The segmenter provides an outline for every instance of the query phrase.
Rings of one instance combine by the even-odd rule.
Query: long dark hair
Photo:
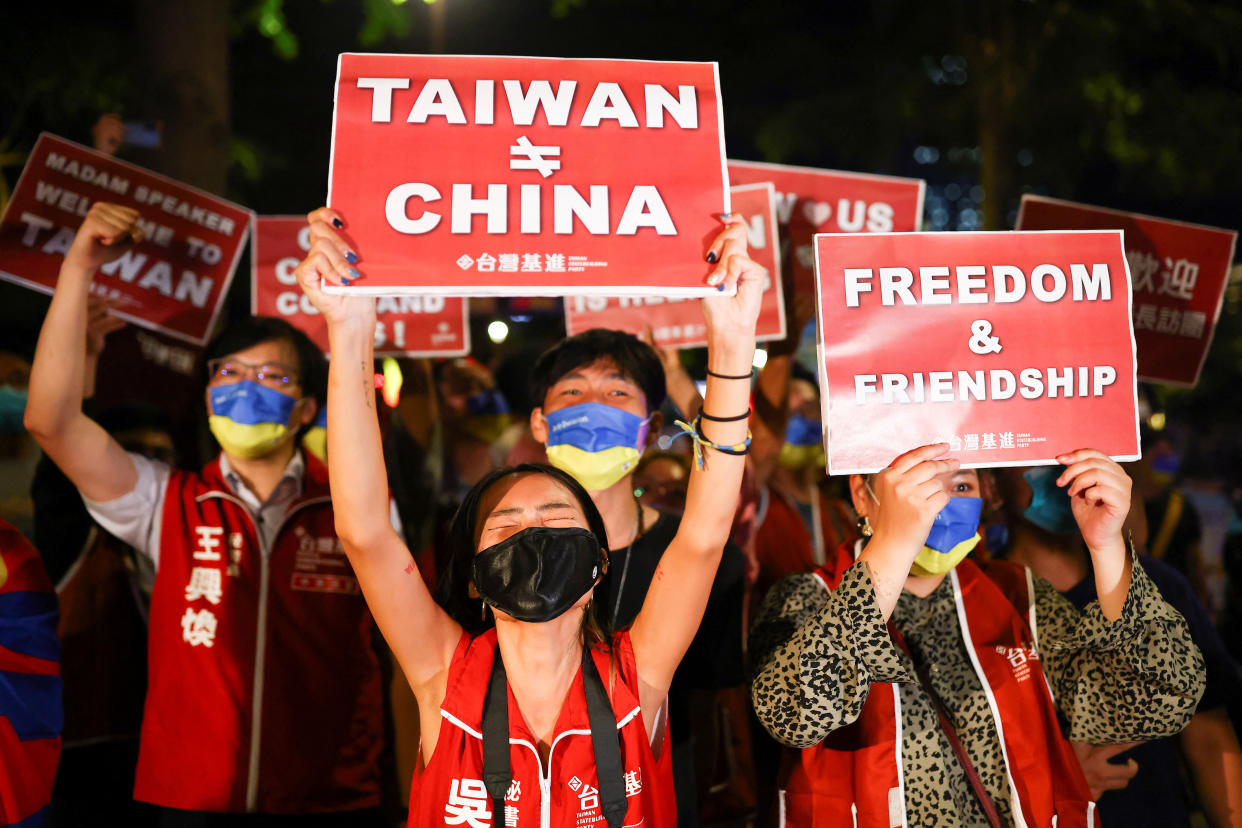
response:
[[[494,626],[494,619],[485,611],[482,599],[470,597],[468,584],[472,581],[472,563],[476,550],[481,503],[488,490],[499,481],[516,476],[539,474],[551,477],[571,493],[584,513],[589,531],[594,535],[606,556],[608,552],[606,528],[603,519],[588,493],[571,475],[550,465],[538,463],[524,463],[492,471],[476,483],[465,496],[454,516],[448,534],[448,560],[437,583],[436,600],[445,611],[470,634],[476,635]],[[589,644],[609,646],[611,642],[611,626],[595,612],[597,602],[594,597],[587,608],[584,625],[584,634]],[[596,590],[604,584],[602,579]]]

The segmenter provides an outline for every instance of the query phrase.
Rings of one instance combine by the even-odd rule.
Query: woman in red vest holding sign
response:
[[[1058,722],[1058,712],[1068,721],[1069,737],[1098,744],[1155,738],[1176,732],[1186,724],[1204,687],[1204,665],[1181,616],[1165,603],[1128,550],[1121,529],[1130,505],[1130,480],[1117,464],[1096,450],[1078,450],[1056,458],[1064,466],[1049,497],[1066,497],[1092,558],[1100,600],[1080,613],[1047,583],[1014,564],[966,559],[977,542],[982,500],[979,474],[945,457],[948,445],[936,444],[905,453],[880,474],[850,477],[851,492],[864,538],[839,548],[834,558],[812,575],[792,576],[773,588],[751,634],[758,668],[751,691],[758,717],[777,739],[801,751],[788,753],[782,770],[777,824],[809,826],[1098,826],[1086,781]]]
[[[706,283],[738,292],[703,300],[710,341],[705,411],[688,430],[703,461],[691,475],[682,527],[664,554],[641,611],[629,630],[610,635],[593,623],[592,591],[608,568],[604,525],[588,494],[573,478],[551,467],[531,464],[490,474],[471,489],[454,521],[445,606],[437,605],[416,571],[410,552],[388,523],[385,470],[374,406],[372,351],[375,312],[373,299],[326,294],[321,285],[356,279],[356,255],[335,230],[345,225],[338,213],[324,207],[310,215],[311,251],[297,270],[303,289],[328,322],[332,358],[328,399],[328,450],[337,528],[370,607],[420,703],[422,764],[411,794],[410,825],[517,826],[591,824],[664,826],[676,822],[663,707],[670,681],[700,622],[736,505],[749,437],[746,422],[755,329],[764,271],[747,257],[744,222],[729,217],[706,256],[716,266]]]

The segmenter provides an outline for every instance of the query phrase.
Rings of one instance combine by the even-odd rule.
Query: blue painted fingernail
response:
[[[336,228],[343,228],[343,222],[338,218],[333,218],[332,223]]]
[[[360,276],[360,272],[354,268],[349,268],[348,272],[352,278],[357,278]]]
[[[342,278],[341,280],[341,284],[345,286],[349,286],[350,284],[350,279],[346,278]]]
[[[721,292],[725,291],[726,287],[726,286],[722,281],[717,287],[717,291]]]
[[[346,260],[351,264],[357,264],[358,259],[357,255],[351,251],[347,251],[345,255]]]
[[[714,263],[717,261],[717,257],[716,252],[712,251],[707,254],[706,259],[707,263]]]

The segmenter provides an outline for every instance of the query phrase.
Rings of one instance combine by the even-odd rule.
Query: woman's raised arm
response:
[[[430,695],[441,695],[452,655],[462,629],[435,603],[414,563],[411,553],[390,524],[387,480],[375,403],[373,341],[376,318],[374,298],[324,293],[324,283],[338,284],[357,275],[350,262],[358,259],[336,230],[345,226],[339,214],[327,207],[309,213],[311,247],[306,258],[296,270],[303,291],[327,321],[331,354],[327,409],[329,476],[337,531],[373,616],[421,703]]]
[[[736,510],[745,457],[702,446],[702,466],[693,463],[685,510],[678,532],[663,555],[631,632],[637,667],[643,686],[641,704],[649,728],[675,671],[698,629]],[[747,257],[744,221],[733,216],[712,244],[707,260],[718,264],[707,281],[724,291],[736,284],[736,295],[711,296],[702,301],[708,334],[708,379],[699,428],[705,438],[720,446],[741,446],[747,439],[751,373],[755,343],[755,330],[765,270]]]

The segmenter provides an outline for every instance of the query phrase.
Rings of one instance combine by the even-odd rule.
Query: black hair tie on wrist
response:
[[[706,372],[708,376],[716,377],[716,378],[728,380],[748,380],[752,378],[752,374],[748,372],[746,375],[728,375],[719,373],[708,369]]]
[[[700,416],[705,420],[716,422],[735,422],[747,419],[751,416],[751,411],[749,408],[746,412],[740,415],[729,417],[718,417],[708,414],[704,411],[700,411]]]

